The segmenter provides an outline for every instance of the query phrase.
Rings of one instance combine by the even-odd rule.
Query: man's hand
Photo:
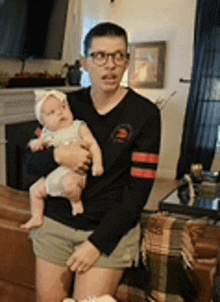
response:
[[[81,247],[75,252],[73,254],[69,259],[67,262],[67,266],[69,266],[70,270],[75,272],[82,273],[83,273],[90,269],[93,265],[99,258],[100,256],[100,252],[93,244],[88,241],[84,242]]]
[[[65,166],[69,168],[73,171],[81,174],[85,174],[86,171],[88,171],[90,163],[91,163],[91,155],[89,151],[89,145],[86,143],[82,141],[74,143],[64,146],[63,145],[56,148],[55,149],[54,154],[54,158],[56,162],[60,165],[61,165]]]

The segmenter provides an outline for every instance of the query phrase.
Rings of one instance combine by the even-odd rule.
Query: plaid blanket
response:
[[[148,215],[143,218],[144,227],[143,232],[143,254],[147,265],[151,273],[151,294],[152,298],[159,302],[189,301],[195,301],[196,295],[197,294],[194,285],[184,269],[183,265],[181,251],[182,253],[182,233],[185,226],[189,222],[189,217],[180,215],[162,213],[158,213],[153,215]],[[200,223],[204,223],[202,219]]]
[[[214,281],[211,273],[216,266],[216,262],[219,249],[220,241],[220,227],[211,225],[208,223],[201,223],[196,220],[192,221],[189,221],[185,226],[182,233],[182,253],[185,266],[186,270],[188,274],[194,281],[199,291],[199,296],[197,300],[203,302],[207,302],[211,301],[213,294],[214,289],[213,286]]]
[[[133,270],[133,274],[129,274],[129,269],[118,290],[116,297],[119,301],[136,301],[143,302],[147,301],[168,302],[191,302],[196,301],[197,292],[194,281],[184,268],[182,255],[183,231],[185,227],[189,222],[191,218],[184,215],[179,215],[163,213],[149,213],[145,212],[142,217],[142,248],[141,257],[145,264],[147,273],[145,273],[139,268]],[[204,219],[197,219],[197,223],[203,226],[208,222]],[[138,282],[134,282],[135,278]],[[142,283],[145,283],[145,288]]]

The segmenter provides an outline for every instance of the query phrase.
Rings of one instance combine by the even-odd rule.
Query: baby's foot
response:
[[[83,205],[81,201],[77,201],[79,202],[75,202],[71,203],[72,207],[72,215],[77,216],[75,215],[80,214],[84,213],[84,209]]]
[[[29,231],[34,228],[41,227],[39,226],[43,225],[43,219],[40,217],[32,217],[27,223],[23,224],[20,226],[21,228]]]
[[[104,169],[102,165],[93,165],[92,170],[92,175],[95,176],[100,176],[104,173]]]

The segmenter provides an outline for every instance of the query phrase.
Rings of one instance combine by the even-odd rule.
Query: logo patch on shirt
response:
[[[42,133],[42,129],[39,127],[35,130],[35,134],[37,138],[41,138],[40,137]]]
[[[122,125],[118,125],[114,130],[111,135],[111,137],[115,143],[124,143],[129,140],[132,134],[132,128],[130,124],[120,124]]]

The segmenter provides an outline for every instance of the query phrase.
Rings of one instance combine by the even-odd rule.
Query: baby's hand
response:
[[[45,142],[43,140],[39,139],[32,139],[34,140],[30,140],[30,143],[29,141],[28,145],[33,152],[42,151],[45,149]]]
[[[104,169],[102,165],[100,164],[96,164],[95,162],[92,166],[92,175],[95,176],[100,176],[104,173]]]

